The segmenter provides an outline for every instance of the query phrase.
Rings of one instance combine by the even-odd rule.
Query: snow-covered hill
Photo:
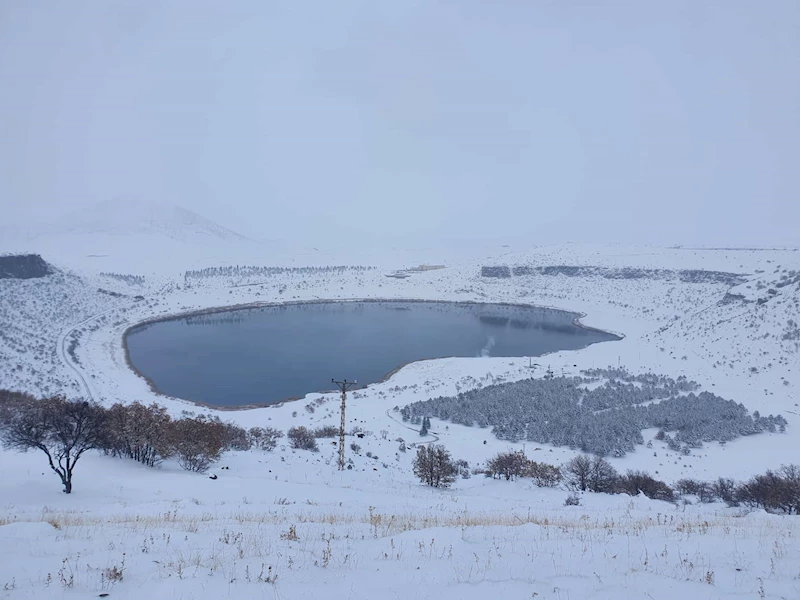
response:
[[[4,235],[2,252],[33,252],[44,255],[50,260],[82,272],[127,271],[151,274],[171,271],[175,264],[206,265],[210,262],[226,264],[232,258],[248,256],[258,260],[273,249],[254,241],[184,208],[166,203],[113,200],[38,223],[31,224],[25,231],[19,230],[16,235]]]
[[[247,239],[241,235],[180,206],[164,203],[111,200],[61,216],[55,221],[45,225],[38,234],[34,234],[34,239],[73,235],[88,235],[93,234],[127,236],[144,234],[164,236],[178,241],[196,243],[203,240],[241,241]]]

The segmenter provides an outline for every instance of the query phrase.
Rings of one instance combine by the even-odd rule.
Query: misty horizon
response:
[[[594,6],[572,3],[418,3],[377,5],[369,3],[166,2],[158,5],[119,0],[63,5],[7,2],[0,9],[0,123],[0,204],[8,229],[22,230],[106,202],[184,207],[226,228],[256,240],[439,242],[457,239],[536,244],[566,242],[765,246],[800,245],[797,159],[800,155],[800,82],[795,73],[800,51],[800,6],[791,2],[731,2],[722,7],[687,2]]]

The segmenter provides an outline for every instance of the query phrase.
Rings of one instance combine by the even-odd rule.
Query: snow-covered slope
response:
[[[203,239],[211,240],[240,241],[246,239],[241,235],[182,207],[166,203],[111,200],[60,217],[55,221],[45,226],[35,238],[44,238],[68,235],[82,235],[95,234],[125,236],[144,234],[151,235],[158,235],[184,242],[196,242]]]

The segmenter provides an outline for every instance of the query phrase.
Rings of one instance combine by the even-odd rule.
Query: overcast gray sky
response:
[[[479,238],[550,242],[563,240],[728,244],[799,243],[800,239],[800,6],[798,0],[610,2],[571,0],[329,2],[111,0],[89,1],[0,0],[0,204],[5,215],[52,214],[114,198],[176,203],[254,238],[327,237],[346,232],[366,237]]]

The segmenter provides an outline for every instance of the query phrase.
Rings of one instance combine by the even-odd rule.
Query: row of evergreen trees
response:
[[[297,274],[301,275],[334,273],[339,274],[349,271],[364,271],[376,269],[375,267],[367,266],[327,266],[287,267],[249,266],[236,266],[211,267],[197,270],[187,270],[184,275],[184,280],[220,277],[251,277],[255,276],[264,277],[286,274]]]
[[[684,379],[678,381],[657,375],[627,376],[627,381],[615,378],[599,381],[599,371],[592,371],[592,377],[552,377],[497,384],[461,393],[453,397],[439,397],[410,404],[401,409],[402,419],[416,423],[430,416],[466,426],[491,427],[496,438],[516,442],[524,440],[574,448],[598,455],[622,456],[644,442],[642,430],[653,427],[675,434],[671,439],[681,448],[698,448],[710,441],[726,442],[741,436],[767,432],[784,432],[787,422],[782,416],[751,414],[743,405],[708,392],[695,393],[696,384]]]
[[[145,276],[137,275],[121,274],[110,272],[104,272],[99,275],[112,279],[123,282],[129,285],[140,285],[144,284],[145,280]]]

